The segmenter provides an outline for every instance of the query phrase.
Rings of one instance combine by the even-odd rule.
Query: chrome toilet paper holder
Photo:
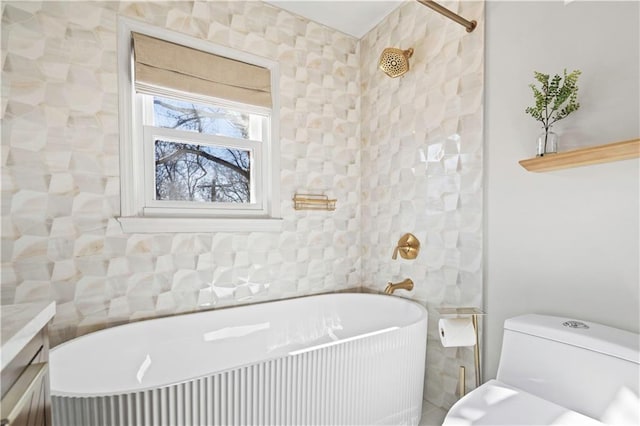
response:
[[[475,332],[474,359],[475,377],[476,387],[479,387],[481,383],[480,347],[479,334],[478,317],[487,314],[483,311],[474,307],[441,307],[436,309],[442,318],[460,318],[471,317],[473,327]],[[464,390],[464,368],[460,369],[459,385],[458,389],[461,394],[460,396],[464,396],[465,391]]]

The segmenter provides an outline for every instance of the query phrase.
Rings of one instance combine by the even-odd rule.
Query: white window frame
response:
[[[268,144],[269,140],[268,123],[264,123],[261,140],[242,139],[160,127],[149,125],[143,125],[143,146],[145,184],[144,189],[145,195],[142,211],[145,216],[169,216],[179,214],[187,216],[203,216],[224,217],[229,215],[263,216],[267,214],[267,199],[264,195],[263,182],[268,179],[267,168],[263,164],[263,145]],[[155,139],[170,140],[179,143],[188,143],[240,149],[250,151],[251,155],[250,183],[252,187],[252,202],[244,204],[216,202],[213,208],[211,203],[163,200],[159,201],[155,199]],[[146,99],[140,95],[136,96],[142,98],[143,104],[139,112],[143,116],[153,116],[151,96]],[[194,101],[203,104],[228,107],[220,102],[210,103],[205,98]],[[183,99],[183,97],[168,95],[173,99]],[[257,108],[248,112],[258,112]],[[153,121],[147,117],[146,122]],[[269,111],[259,111],[264,114]]]
[[[280,172],[279,151],[279,70],[278,63],[271,60],[126,18],[118,17],[118,44],[120,161],[121,216],[117,218],[124,232],[129,233],[160,232],[234,232],[253,231],[276,232],[281,230],[279,176]],[[261,142],[243,140],[240,145],[235,139],[143,125],[144,107],[142,97],[134,91],[132,79],[131,32],[136,32],[211,53],[270,69],[272,93],[272,108],[249,107],[226,100],[215,100],[215,104],[270,116]],[[161,136],[178,141],[191,141],[247,149],[248,145],[260,161],[252,165],[252,183],[256,190],[256,202],[241,206],[234,203],[216,203],[212,208],[210,203],[154,201],[154,185],[155,173],[150,158],[154,159],[153,148],[153,136]],[[163,93],[158,90],[157,95],[207,104],[207,98],[179,92]]]

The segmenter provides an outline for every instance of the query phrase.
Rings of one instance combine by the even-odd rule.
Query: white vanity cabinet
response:
[[[0,382],[1,393],[0,410],[0,426],[52,426],[49,387],[48,361],[49,349],[47,324],[55,313],[55,303],[31,303],[16,305],[4,305],[0,307],[2,334],[2,345],[0,349],[0,359],[2,367]]]

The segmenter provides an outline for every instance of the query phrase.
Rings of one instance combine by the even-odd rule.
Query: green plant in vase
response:
[[[538,139],[537,156],[543,156],[546,154],[557,152],[557,135],[550,130],[552,125],[558,121],[565,118],[573,112],[579,109],[580,105],[577,101],[578,88],[577,81],[581,71],[575,70],[568,74],[565,68],[563,77],[557,74],[550,78],[550,75],[534,71],[535,79],[539,82],[541,86],[537,87],[533,84],[529,85],[533,92],[536,105],[526,108],[525,112],[529,114],[543,125],[544,131]]]

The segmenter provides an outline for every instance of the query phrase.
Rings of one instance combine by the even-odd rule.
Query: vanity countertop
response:
[[[38,303],[31,303],[0,306],[1,338],[0,354],[1,366],[3,370],[25,346],[49,321],[55,315],[56,307],[55,302],[40,302]]]

